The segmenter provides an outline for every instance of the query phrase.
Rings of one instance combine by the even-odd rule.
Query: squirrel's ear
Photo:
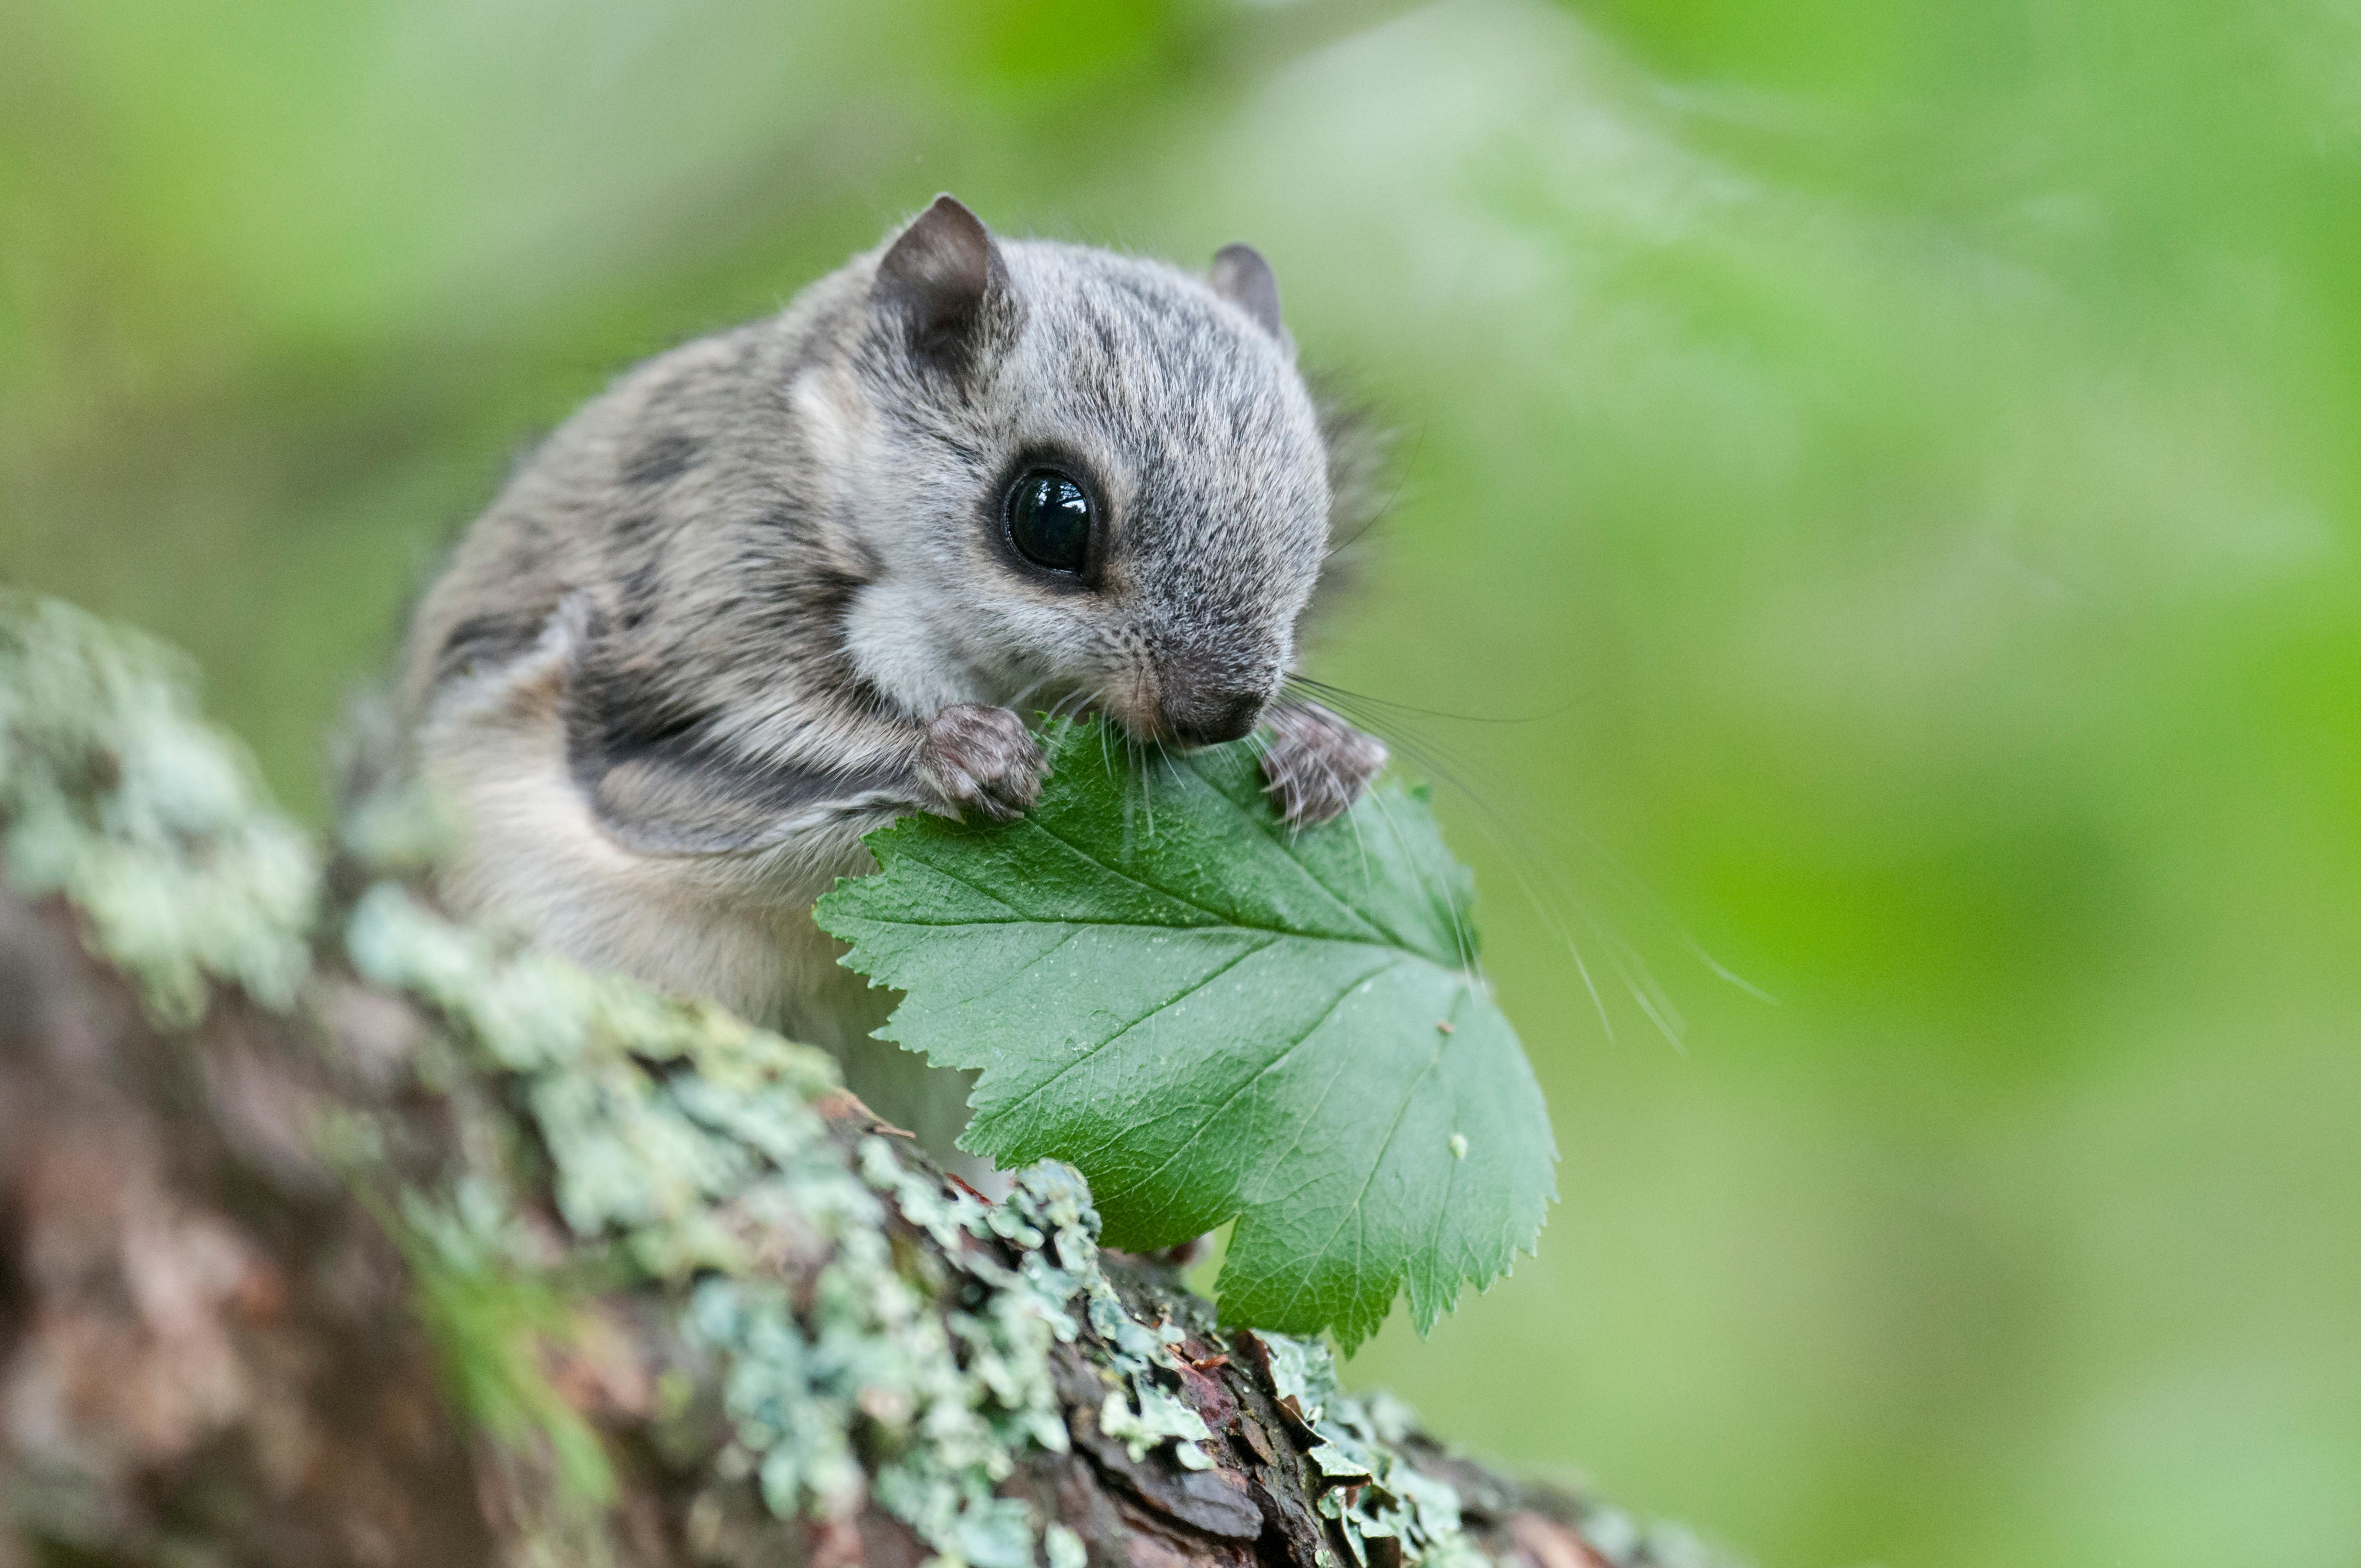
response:
[[[902,232],[880,260],[871,294],[873,308],[900,324],[911,352],[919,358],[955,371],[964,367],[1013,310],[1010,285],[1004,260],[990,231],[972,211],[948,193],[942,194]]]
[[[1283,343],[1287,341],[1281,321],[1279,291],[1275,277],[1266,259],[1253,246],[1235,242],[1222,248],[1215,257],[1207,280],[1215,292],[1253,317],[1270,335]]]

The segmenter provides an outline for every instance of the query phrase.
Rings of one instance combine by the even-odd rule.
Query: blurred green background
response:
[[[1340,372],[1399,425],[1401,490],[1364,595],[1312,660],[1313,674],[1407,706],[1401,738],[1473,789],[1441,805],[1488,892],[1491,968],[1552,1096],[1565,1199],[1533,1260],[1421,1344],[1398,1323],[1351,1370],[1400,1387],[1447,1432],[1524,1465],[1585,1469],[1626,1503],[1685,1519],[1773,1568],[2361,1563],[2361,7],[2343,0],[1640,0],[1046,5],[719,0],[11,0],[0,23],[0,574],[151,627],[203,658],[213,710],[252,740],[286,800],[322,811],[322,734],[347,685],[383,667],[406,598],[520,447],[634,357],[772,307],[947,187],[998,225],[1198,259],[1239,236],[1271,255],[1307,361]],[[1638,1004],[1642,967],[1688,1020],[1677,1049]],[[1718,980],[1689,938],[1777,1000]]]

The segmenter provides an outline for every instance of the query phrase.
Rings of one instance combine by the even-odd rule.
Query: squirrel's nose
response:
[[[1164,706],[1164,721],[1175,739],[1188,746],[1208,745],[1238,740],[1249,734],[1260,720],[1266,699],[1260,692],[1212,692],[1190,698],[1169,701]]]

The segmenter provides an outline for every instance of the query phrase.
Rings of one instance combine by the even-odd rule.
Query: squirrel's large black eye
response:
[[[1006,500],[1006,521],[1010,541],[1019,554],[1033,564],[1050,570],[1079,575],[1088,561],[1093,510],[1089,496],[1076,480],[1056,469],[1041,468],[1028,471],[1013,485]]]

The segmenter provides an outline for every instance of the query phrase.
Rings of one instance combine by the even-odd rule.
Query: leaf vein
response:
[[[1268,941],[1247,948],[1209,973],[1126,1023],[1084,1053],[1061,1066],[1017,1099],[978,1117],[979,1126],[1002,1122],[1079,1067],[1094,1059],[1100,1053],[1137,1027],[1205,988],[1251,957],[1273,945]]]
[[[1397,1108],[1393,1120],[1345,1214],[1312,1256],[1325,1257],[1346,1224],[1364,1218],[1362,1204],[1400,1130],[1419,1086],[1433,1070],[1442,1052],[1441,1036],[1428,1063],[1411,1081]],[[1282,1316],[1292,1308],[1312,1278],[1308,1270],[1281,1308]]]
[[[1152,1179],[1191,1147],[1242,1094],[1280,1066],[1331,1021],[1353,993],[1378,970],[1373,970],[1351,980],[1303,1032],[1244,1080],[1191,1132],[1188,1140],[1165,1158],[1157,1168],[1136,1179],[1134,1185],[1142,1185]],[[1092,1152],[1095,1156],[1131,1130],[1126,1128]],[[1167,1212],[1172,1206],[1169,1201],[1149,1215]]]

